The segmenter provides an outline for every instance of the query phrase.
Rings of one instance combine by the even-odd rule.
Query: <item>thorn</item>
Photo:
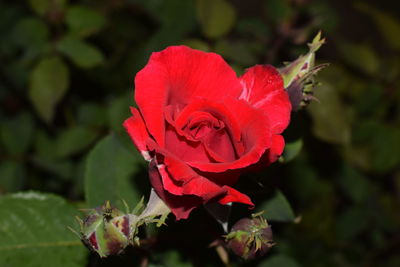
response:
[[[130,209],[128,203],[123,199],[120,200],[122,201],[124,206],[126,210],[126,213],[129,213]]]
[[[80,217],[76,216],[75,217],[75,218],[79,224],[82,229],[83,226],[83,221]]]
[[[82,238],[81,235],[82,234],[79,234],[76,230],[69,226],[66,227],[72,232],[80,239]]]
[[[105,203],[105,209],[110,210],[111,208],[111,206],[109,201],[108,199]]]

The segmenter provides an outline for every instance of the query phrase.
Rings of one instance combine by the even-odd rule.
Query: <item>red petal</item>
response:
[[[269,150],[269,159],[270,163],[275,162],[282,154],[284,149],[285,143],[284,138],[280,135],[273,135],[272,138],[272,144],[270,149]]]
[[[153,53],[147,65],[136,75],[135,82],[135,99],[140,109],[149,131],[160,146],[164,147],[164,107],[168,105],[185,105],[192,102],[196,98],[202,98],[218,100],[227,95],[237,97],[241,91],[240,83],[235,73],[223,59],[218,55],[214,53],[207,53],[189,48],[184,46],[171,46],[160,52]]]
[[[288,95],[283,86],[283,81],[278,71],[273,67],[269,65],[257,65],[248,69],[245,74],[240,77],[243,87],[244,87],[240,98],[245,100],[255,107],[263,110],[267,115],[270,121],[270,125],[273,133],[281,133],[286,128],[289,123],[290,118],[291,106]]]
[[[172,194],[165,190],[164,190],[160,174],[155,159],[150,162],[149,169],[149,175],[150,181],[157,194],[168,206],[176,217],[177,220],[189,218],[188,217],[191,211],[198,206],[202,204],[202,200],[198,197],[193,195],[181,196],[177,196]]]
[[[247,195],[243,194],[236,190],[228,186],[224,186],[223,188],[227,190],[227,194],[222,198],[219,201],[219,203],[224,205],[232,202],[237,202],[249,205],[250,205],[251,208],[255,207],[251,200]]]
[[[124,121],[123,125],[128,133],[133,142],[139,151],[143,156],[146,160],[150,160],[149,152],[146,145],[146,142],[149,137],[146,127],[141,116],[139,112],[136,108],[131,108],[131,110],[132,116],[126,120]]]
[[[246,102],[242,100],[237,100],[230,98],[225,98],[225,105],[230,107],[235,112],[234,116],[241,132],[241,142],[244,146],[244,151],[237,160],[230,162],[215,163],[205,162],[188,162],[189,165],[205,172],[223,172],[227,170],[232,170],[246,167],[259,161],[264,152],[271,146],[271,133],[269,129],[269,123],[268,119],[263,112],[252,107]]]
[[[226,185],[220,185],[207,177],[202,176],[186,164],[158,146],[156,149],[158,153],[156,157],[151,163],[150,178],[151,182],[157,193],[169,206],[178,219],[187,217],[192,209],[202,204],[212,201],[221,201],[225,203],[232,202],[239,202],[253,206],[252,202],[247,196],[242,194]],[[232,175],[233,182],[237,180],[237,175]]]

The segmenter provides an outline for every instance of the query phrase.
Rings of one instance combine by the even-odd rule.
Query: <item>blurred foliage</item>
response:
[[[400,4],[396,1],[250,0],[17,0],[0,2],[0,179],[0,250],[1,266],[43,266],[43,259],[55,266],[131,266],[148,261],[150,266],[223,266],[217,254],[208,245],[223,233],[217,224],[203,209],[197,209],[188,221],[168,221],[168,227],[147,230],[143,248],[132,248],[123,255],[101,260],[78,244],[66,226],[73,226],[72,218],[80,207],[92,207],[109,198],[119,206],[126,200],[131,207],[149,190],[145,164],[128,140],[121,124],[129,115],[129,106],[133,104],[133,79],[136,72],[144,66],[151,52],[160,50],[169,45],[184,44],[198,49],[220,53],[240,75],[250,65],[269,63],[280,67],[284,61],[290,61],[306,51],[306,44],[320,28],[328,42],[317,54],[317,61],[332,64],[318,75],[321,84],[315,91],[316,100],[306,110],[293,114],[291,125],[285,134],[288,145],[280,163],[276,163],[263,172],[244,176],[238,184],[240,190],[249,194],[271,222],[277,244],[265,258],[246,263],[231,255],[232,266],[266,266],[270,267],[325,266],[400,266],[400,92],[399,88],[400,70]],[[236,205],[231,223],[252,212]],[[28,192],[15,193],[29,190],[50,192],[59,196]]]

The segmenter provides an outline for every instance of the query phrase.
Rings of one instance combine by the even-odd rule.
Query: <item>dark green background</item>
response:
[[[259,0],[69,0],[0,1],[0,196],[0,206],[4,212],[0,221],[0,231],[21,233],[30,227],[29,216],[17,207],[32,208],[39,212],[32,243],[41,238],[42,229],[58,229],[61,222],[43,213],[47,208],[17,200],[12,193],[30,190],[57,194],[69,202],[69,206],[59,199],[59,212],[68,211],[73,216],[72,208],[93,207],[108,198],[120,207],[124,198],[132,207],[149,189],[145,164],[134,150],[121,124],[129,115],[129,106],[133,104],[133,81],[135,73],[144,66],[151,52],[161,50],[169,45],[181,44],[221,54],[239,74],[252,65],[270,63],[277,67],[307,51],[306,43],[321,29],[328,42],[317,53],[317,63],[332,63],[317,76],[321,84],[314,92],[320,103],[314,102],[306,109],[293,115],[291,125],[285,134],[287,142],[286,161],[275,164],[263,172],[242,177],[238,185],[241,191],[250,195],[272,224],[277,244],[265,258],[247,264],[231,254],[232,266],[296,267],[331,266],[400,266],[400,86],[400,4],[396,1]],[[197,209],[187,221],[174,222],[171,215],[167,226],[158,230],[149,228],[143,237],[148,243],[141,249],[128,249],[126,254],[103,260],[80,249],[80,260],[75,259],[76,251],[61,247],[65,252],[56,265],[75,266],[136,266],[146,257],[152,266],[222,266],[214,249],[207,246],[221,234],[221,229],[203,209]],[[7,239],[0,238],[0,255],[6,251],[9,258],[0,262],[5,266],[42,266],[26,250],[7,247]],[[235,206],[232,222],[251,213],[245,207]],[[24,224],[11,223],[14,214],[26,219]],[[44,266],[52,266],[52,250],[43,252],[49,259]],[[291,211],[282,195],[274,195],[276,190],[280,190],[292,207]]]

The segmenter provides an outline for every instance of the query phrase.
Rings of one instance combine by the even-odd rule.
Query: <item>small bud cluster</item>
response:
[[[102,257],[106,257],[109,255],[119,254],[129,245],[131,233],[129,218],[129,215],[124,214],[119,210],[111,206],[109,202],[104,205],[90,210],[88,215],[83,222],[81,220],[81,234],[82,240],[88,248],[97,253]]]
[[[112,255],[120,254],[128,245],[139,245],[138,229],[142,224],[156,223],[158,228],[164,224],[165,220],[170,212],[169,208],[165,205],[163,201],[152,191],[150,196],[150,200],[143,211],[143,200],[138,204],[132,213],[128,212],[124,213],[114,207],[112,207],[108,201],[102,206],[89,210],[87,216],[84,220],[78,219],[80,226],[80,236],[84,244],[92,251],[98,253],[100,257],[105,257]],[[141,214],[136,214],[141,210]]]
[[[226,235],[226,239],[227,247],[231,249],[235,254],[247,260],[256,258],[263,255],[268,252],[270,248],[274,245],[272,231],[266,220],[260,215],[257,215],[252,218],[244,218],[238,221],[232,228],[230,233]]]

